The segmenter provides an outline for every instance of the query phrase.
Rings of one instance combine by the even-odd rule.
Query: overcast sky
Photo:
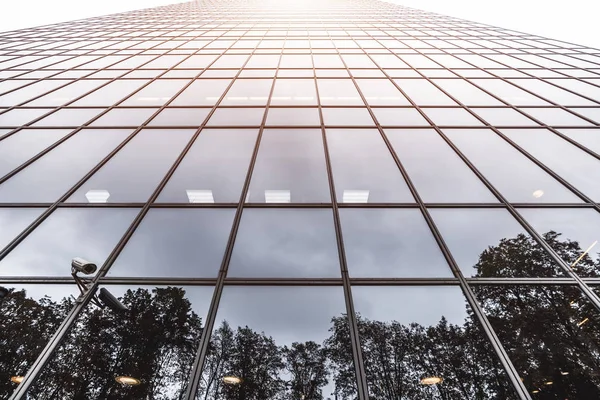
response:
[[[600,9],[600,0],[575,0],[550,2],[546,0],[508,0],[496,1],[466,0],[389,0],[392,2],[443,14],[558,39],[600,48],[600,25],[597,20]],[[4,31],[102,15],[107,14],[180,2],[182,0],[109,0],[97,1],[63,0],[29,0],[25,1],[4,1],[0,12],[0,31]]]

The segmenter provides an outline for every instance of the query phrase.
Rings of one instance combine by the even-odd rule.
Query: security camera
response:
[[[129,309],[124,305],[113,295],[105,288],[101,288],[97,296],[100,301],[107,307],[116,313],[129,311]]]
[[[86,275],[90,275],[96,272],[97,268],[97,266],[93,263],[84,259],[77,257],[72,260],[72,264],[71,264],[74,271],[80,272]]]
[[[9,289],[8,289],[4,287],[0,286],[0,301],[1,301],[10,293]]]

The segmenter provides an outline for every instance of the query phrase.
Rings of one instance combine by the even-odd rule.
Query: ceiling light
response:
[[[537,198],[541,198],[544,194],[544,191],[542,190],[537,190],[533,192],[533,197]]]
[[[186,190],[187,197],[190,203],[214,203],[214,199],[213,195],[212,190]]]
[[[241,383],[242,381],[242,379],[236,376],[224,376],[223,378],[223,382],[226,384],[233,385],[237,385]]]
[[[541,391],[537,390],[533,390],[532,393],[535,394],[539,393]]]
[[[586,318],[584,319],[577,324],[578,328],[579,327],[583,325],[589,321],[589,318]]]
[[[553,381],[547,381],[543,384],[548,385],[552,385],[553,383]]]
[[[564,376],[569,375],[569,372],[567,371],[560,371],[560,374]]]
[[[426,385],[432,385],[441,383],[443,380],[443,378],[435,376],[431,376],[433,377],[426,377],[421,379],[420,382],[421,384]]]
[[[12,376],[10,379],[11,382],[19,384],[24,380],[24,376]]]
[[[114,378],[117,382],[123,384],[123,385],[136,386],[141,384],[140,380],[133,377],[125,376],[118,376]]]
[[[110,197],[110,193],[106,190],[89,190],[85,195],[89,203],[106,203],[109,197]]]
[[[289,190],[265,190],[265,203],[290,203],[291,199],[291,194]]]
[[[368,203],[369,190],[344,190],[343,194],[342,203]]]
[[[571,268],[574,268],[592,248],[596,245],[598,241],[596,241],[590,245],[577,259],[571,266]]]

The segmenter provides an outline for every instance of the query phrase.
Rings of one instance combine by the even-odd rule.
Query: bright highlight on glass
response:
[[[24,377],[25,376],[12,376],[10,379],[11,382],[19,384],[23,381]]]
[[[431,385],[440,384],[443,380],[443,378],[434,376],[430,377],[426,377],[421,379],[420,382],[421,384],[426,385]]]
[[[136,386],[141,384],[141,380],[132,377],[126,376],[118,376],[114,378],[117,382],[122,384],[123,385]]]
[[[223,378],[223,382],[226,384],[233,385],[237,385],[241,383],[242,381],[242,379],[238,377],[234,376],[226,376],[224,377]]]
[[[585,319],[581,321],[576,325],[579,327],[583,325],[589,321],[589,318],[585,318]]]
[[[110,197],[110,193],[106,190],[89,190],[85,195],[89,203],[106,203],[109,197]]]
[[[533,197],[537,198],[541,198],[544,194],[544,191],[542,190],[537,190],[533,192]]]

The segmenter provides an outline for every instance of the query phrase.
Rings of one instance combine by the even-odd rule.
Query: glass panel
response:
[[[24,230],[28,226],[44,211],[44,209],[38,208],[0,208],[0,225],[2,228],[0,231],[0,250],[4,248]]]
[[[564,261],[568,263],[577,274],[584,276],[600,276],[599,264],[600,252],[598,245],[600,238],[600,216],[596,211],[589,209],[518,209],[520,213],[559,255]]]
[[[593,126],[593,124],[567,111],[557,108],[527,108],[522,111],[544,124],[550,126]]]
[[[139,226],[110,270],[108,276],[178,277],[216,277],[220,267],[236,210],[233,209],[151,209]]]
[[[444,132],[458,148],[474,165],[510,202],[541,203],[571,202],[577,203],[582,201],[559,183],[499,136],[489,130],[444,130]]]
[[[267,202],[317,203],[330,202],[329,188],[326,169],[321,130],[276,130],[268,129],[264,131],[253,174],[247,201],[260,203]],[[272,192],[287,192],[286,196],[279,197],[271,195]]]
[[[503,130],[503,133],[555,172],[584,193],[596,201],[600,201],[600,185],[597,184],[600,180],[600,161],[594,158],[558,136],[547,130]],[[559,153],[560,157],[556,157]]]
[[[95,166],[111,151],[127,137],[132,132],[123,130],[82,130],[50,152],[23,170],[0,186],[0,202],[28,202],[33,203],[54,202]]]
[[[538,79],[518,79],[520,80],[508,79],[512,82],[520,87],[531,91],[544,98],[561,105],[595,105],[595,103],[582,97],[578,96],[558,87],[557,87]]]
[[[461,271],[466,277],[499,277],[506,278],[563,276],[562,270],[543,249],[505,209],[430,209],[429,211]]]
[[[39,106],[43,107],[46,106],[60,106],[67,103],[108,82],[105,80],[80,80],[54,91],[33,101],[26,104],[28,107],[30,106],[34,107]]]
[[[113,294],[129,311],[117,312],[91,304],[81,313],[65,339],[28,393],[31,398],[40,399],[60,398],[65,399],[168,399],[182,398],[193,363],[203,327],[203,323],[213,291],[213,287],[137,287],[110,286],[102,288]],[[121,384],[115,378],[120,376],[133,378],[139,381],[139,385]],[[86,371],[85,375],[73,371]]]
[[[266,105],[273,82],[269,79],[240,79],[235,81],[227,93],[221,104],[224,105]]]
[[[100,114],[105,110],[92,108],[86,109],[76,109],[64,108],[58,110],[36,122],[31,126],[40,127],[60,127],[71,126],[75,127],[87,124],[91,120]]]
[[[190,130],[151,130],[147,129],[140,132],[118,153],[75,192],[67,201],[84,203],[131,202],[145,202],[156,188],[194,132]]]
[[[76,257],[80,257],[95,263],[98,267],[102,265],[137,213],[137,209],[111,209],[76,208],[72,209],[59,209],[52,214],[21,243],[0,262],[0,276],[69,276],[71,271],[71,260]]]
[[[23,163],[68,134],[71,130],[31,130],[22,130],[5,139],[0,141],[0,176],[3,176],[18,167]]]
[[[155,117],[148,123],[148,126],[156,126],[167,127],[171,126],[176,127],[199,127],[203,124],[211,109],[209,108],[165,108]]]
[[[407,94],[410,99],[418,105],[456,105],[458,104],[425,79],[395,79],[394,82]]]
[[[73,297],[78,295],[77,289],[74,284],[64,285],[4,285],[10,292],[1,300],[0,313],[0,318],[5,329],[0,329],[0,341],[2,345],[0,349],[0,397],[7,399],[17,387],[20,378],[22,379],[31,367],[47,343],[52,337],[74,304]]]
[[[462,103],[467,106],[476,105],[480,105],[493,106],[502,105],[503,103],[492,97],[468,82],[461,79],[435,79],[433,82],[449,94]]]
[[[499,79],[471,79],[470,81],[480,87],[490,92],[510,104],[519,106],[522,105],[550,105],[549,103],[511,84]]]
[[[324,124],[330,126],[350,126],[354,127],[367,126],[374,126],[375,124],[370,114],[366,108],[324,108],[322,109]]]
[[[207,357],[202,374],[200,388],[195,400],[208,399],[298,399],[356,398],[356,384],[342,287],[248,287],[226,286],[223,291]],[[226,376],[241,383],[235,385],[223,380]]]
[[[472,110],[487,122],[489,125],[498,127],[507,126],[538,126],[539,124],[526,116],[518,112],[517,110],[509,108],[477,108]],[[524,109],[526,113],[529,109]]]
[[[205,129],[200,134],[157,199],[158,202],[197,203],[205,202],[228,203],[235,203],[239,201],[242,188],[256,140],[257,130],[215,130]],[[227,148],[226,152],[221,150]]]
[[[317,83],[318,87],[320,100],[322,105],[364,105],[364,104],[352,80],[348,79],[317,79]]]
[[[299,79],[277,79],[271,99],[271,105],[317,105],[315,84],[313,80]]]
[[[471,114],[467,110],[463,108],[427,108],[422,110],[432,121],[435,124],[439,126],[483,126],[484,124]]]
[[[597,153],[600,153],[600,129],[560,129],[559,131],[570,138],[586,147],[591,150]]]
[[[265,108],[217,108],[207,123],[206,126],[240,126],[253,127],[261,125],[265,112]]]
[[[339,259],[331,209],[246,209],[242,216],[229,267],[228,277],[299,278],[340,277]]]
[[[114,81],[86,96],[74,103],[73,106],[110,106],[117,103],[123,99],[128,95],[141,87],[147,83],[147,80],[121,79]]]
[[[50,109],[12,109],[0,115],[0,126],[13,127],[19,127],[25,125],[31,124],[35,120],[48,113],[54,111]],[[75,124],[69,124],[72,126],[77,126],[81,124],[77,123]],[[38,122],[33,124],[40,124]]]
[[[449,277],[453,276],[419,210],[415,209],[339,209],[346,255],[349,273],[351,277],[371,278],[402,277]]]
[[[379,399],[493,399],[514,400],[518,398],[491,345],[481,331],[478,323],[458,287],[354,287],[352,289],[370,398]],[[398,304],[416,304],[420,307],[399,307]]]
[[[566,286],[512,286],[477,286],[473,288],[491,324],[533,399],[573,399],[596,398],[600,396],[600,380],[598,376],[598,353],[600,324],[597,311],[581,294],[578,288]]]
[[[424,202],[453,203],[469,203],[494,202],[498,201],[469,168],[434,130],[389,130],[385,131],[401,162],[404,166],[411,179]]]
[[[411,108],[371,108],[376,117],[378,122],[382,126],[430,126],[426,119],[415,109]]]
[[[158,109],[152,108],[139,108],[135,109],[131,108],[128,109],[124,108],[116,108],[109,111],[101,117],[94,121],[90,126],[111,127],[138,127],[148,120]]]
[[[321,126],[319,111],[317,108],[289,108],[270,108],[268,114],[266,124],[268,126]]]
[[[327,129],[327,135],[328,147],[330,154],[337,199],[338,202],[362,203],[415,202],[399,170],[381,137],[377,130],[353,130]],[[362,193],[357,200],[355,193]]]
[[[180,90],[188,83],[188,80],[164,79],[159,79],[152,82],[147,86],[142,89],[131,96],[120,105],[126,106],[161,106],[167,102]]]
[[[357,79],[356,81],[368,104],[371,105],[410,105],[409,101],[402,94],[389,80],[377,79]]]

